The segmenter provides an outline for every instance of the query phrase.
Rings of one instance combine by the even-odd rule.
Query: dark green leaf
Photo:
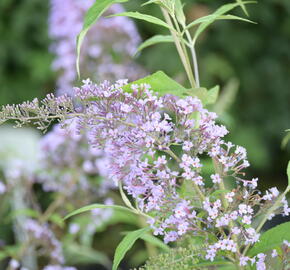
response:
[[[150,229],[148,226],[147,228],[143,228],[129,233],[125,236],[116,248],[114,257],[113,266],[112,270],[117,270],[118,267],[121,261],[124,257],[127,252],[133,245],[136,241],[138,239],[143,235],[147,233]]]

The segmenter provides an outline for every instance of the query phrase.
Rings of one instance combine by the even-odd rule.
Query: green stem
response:
[[[194,69],[194,75],[196,83],[196,85],[199,89],[200,86],[199,71],[197,58],[195,49],[195,45],[192,43],[192,39],[190,34],[188,30],[185,30],[185,33],[187,37],[188,41],[190,45],[190,49],[192,56],[193,65]]]
[[[195,77],[196,73],[196,71],[194,76],[193,73],[192,69],[191,64],[187,50],[185,40],[183,39],[183,35],[179,26],[179,24],[175,17],[172,17],[174,23],[179,36],[179,38],[185,57],[186,63],[189,68],[189,72],[191,73],[195,80],[195,87],[199,87],[199,82],[196,82],[200,80],[199,79]],[[190,49],[192,49],[191,46],[191,38],[189,41]],[[193,62],[194,66],[196,64],[195,62],[196,58],[195,61],[193,58]]]
[[[173,30],[170,30],[171,34],[173,38],[178,52],[183,65],[185,69],[186,73],[191,85],[191,87],[195,88],[196,86],[196,84],[190,64],[189,64],[183,47],[182,46],[179,38]],[[163,8],[161,8],[162,12],[167,23],[169,25],[173,28],[174,28],[173,24],[167,11]]]

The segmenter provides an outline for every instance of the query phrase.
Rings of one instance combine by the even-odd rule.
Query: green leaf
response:
[[[77,55],[76,66],[78,75],[80,76],[79,64],[80,58],[80,54],[81,46],[83,42],[85,36],[88,31],[96,22],[99,18],[112,4],[117,3],[127,2],[129,0],[97,0],[91,7],[87,12],[84,19],[83,27],[80,33],[77,38]]]
[[[147,233],[143,235],[139,238],[162,249],[163,251],[168,252],[170,249],[170,247],[166,245],[163,241],[156,237],[151,234]],[[126,235],[130,232],[124,232],[122,234]]]
[[[142,7],[146,5],[153,4],[160,4],[160,0],[150,0],[146,2],[141,5]]]
[[[166,252],[168,252],[170,249],[165,243],[158,238],[150,234],[145,234],[140,237],[140,238],[145,241],[150,243],[160,248]]]
[[[193,96],[197,97],[202,101],[203,105],[206,105],[215,103],[217,99],[219,91],[219,86],[215,86],[215,87],[209,90],[208,90],[205,88],[197,88],[189,89],[184,92],[184,96],[190,95],[188,96]]]
[[[143,228],[129,233],[125,236],[116,248],[114,257],[113,266],[112,270],[117,270],[118,267],[121,261],[124,257],[127,252],[133,245],[136,241],[138,239],[143,235],[147,233],[150,229],[148,226],[147,228]]]
[[[245,6],[244,2],[241,0],[236,0],[237,2],[241,7],[245,14],[245,15],[249,16],[249,15]]]
[[[289,231],[290,226],[290,222],[286,222],[282,224],[277,226],[276,226],[262,234],[259,241],[250,249],[247,255],[251,257],[254,256],[259,253],[263,253],[267,251],[278,247],[282,244],[284,240],[290,241],[290,229]]]
[[[144,42],[138,47],[137,52],[139,52],[148,47],[159,43],[165,43],[174,42],[174,40],[172,36],[170,35],[156,35],[148,39]]]
[[[183,9],[183,4],[182,6],[181,0],[175,0],[175,9],[176,17],[179,23],[183,26],[185,26],[186,20]]]
[[[187,96],[193,96],[197,97],[201,100],[204,105],[213,104],[216,100],[218,96],[219,91],[219,87],[216,86],[209,90],[205,88],[201,88],[187,89],[172,79],[163,72],[159,71],[155,73],[139,80],[133,82],[123,87],[123,90],[127,92],[132,92],[131,86],[134,85],[149,84],[152,90],[158,93],[159,96],[164,96],[162,95],[171,94],[183,98]]]
[[[89,211],[90,211],[97,208],[101,208],[106,209],[110,208],[116,210],[126,211],[132,213],[132,212],[135,213],[134,211],[126,207],[116,205],[112,205],[94,204],[90,204],[92,205],[85,206],[81,208],[74,211],[66,216],[65,216],[64,220],[65,220],[75,215]]]
[[[171,29],[171,28],[167,23],[160,19],[152,16],[150,15],[144,14],[137,12],[124,12],[122,13],[114,14],[107,17],[124,16],[125,16],[141,20],[149,22],[153,24],[160,25],[158,26],[163,26],[163,27]]]
[[[104,265],[108,268],[112,267],[111,266],[111,263],[109,259],[108,259],[106,255],[87,246],[75,244],[75,243],[70,241],[70,242],[65,243],[64,250],[65,257],[67,262],[71,264],[94,264],[92,263]]]
[[[228,4],[224,5],[218,9],[212,14],[204,17],[206,19],[200,18],[195,21],[191,23],[186,27],[189,28],[196,24],[195,22],[197,21],[197,20],[202,21],[196,31],[193,38],[193,43],[195,43],[200,34],[210,25],[215,21],[221,16],[240,5],[239,3],[236,3],[232,4]],[[255,3],[257,3],[254,1],[245,1],[244,4]]]
[[[217,19],[220,20],[238,20],[250,23],[256,24],[257,23],[248,19],[246,19],[242,17],[237,16],[229,14],[226,15],[223,15],[218,17]]]
[[[216,101],[218,97],[219,93],[219,87],[218,85],[208,90],[207,95],[207,99],[205,104],[207,105],[210,104],[214,104]]]
[[[288,163],[287,170],[288,182],[288,186],[290,186],[290,160]]]
[[[283,139],[281,143],[281,146],[283,150],[287,145],[290,140],[290,133],[288,130],[288,132],[284,138]]]
[[[49,221],[50,221],[55,224],[59,226],[61,228],[63,228],[65,224],[64,223],[63,219],[59,214],[55,213],[53,214],[49,217]]]
[[[123,91],[131,92],[131,86],[137,84],[137,85],[144,84],[149,84],[151,87],[153,91],[158,92],[159,95],[162,96],[166,94],[170,94],[181,97],[184,97],[184,93],[187,89],[172,79],[163,72],[162,71],[158,71],[158,72],[131,83],[123,87]]]

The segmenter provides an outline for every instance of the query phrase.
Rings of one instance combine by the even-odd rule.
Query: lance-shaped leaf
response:
[[[115,251],[113,266],[112,270],[117,270],[118,267],[120,263],[126,254],[128,250],[132,249],[131,248],[138,239],[142,237],[141,236],[147,233],[150,229],[148,226],[147,228],[143,228],[129,233],[124,237],[117,247]]]
[[[90,211],[97,208],[110,209],[118,210],[123,211],[131,212],[135,213],[134,211],[126,207],[121,206],[117,205],[111,205],[95,204],[91,204],[78,209],[67,215],[64,219],[67,219],[78,214],[84,213],[85,212]]]
[[[77,57],[76,66],[78,75],[80,76],[79,64],[80,58],[80,54],[81,46],[85,37],[85,36],[88,31],[96,22],[99,18],[112,4],[117,3],[127,2],[129,0],[97,0],[86,13],[84,19],[83,27],[80,33],[77,38]]]
[[[170,43],[175,41],[171,35],[156,35],[148,39],[144,42],[138,47],[137,52],[139,52],[148,47],[156,44],[163,43]]]
[[[124,13],[120,13],[109,16],[107,17],[124,16],[129,17],[145,21],[150,22],[150,23],[165,27],[171,29],[171,28],[167,23],[160,19],[156,17],[150,15],[144,14],[137,12],[122,12]]]
[[[200,24],[195,33],[193,38],[193,42],[195,43],[200,34],[210,25],[214,22],[219,19],[223,19],[221,16],[232,10],[237,7],[240,6],[240,3],[234,3],[232,4],[228,4],[224,5],[215,11],[213,14],[205,16],[196,20],[189,24],[186,28],[188,29],[193,26],[199,24]],[[244,21],[248,21],[247,19],[243,19],[232,15],[233,16],[231,19],[239,19]],[[254,1],[245,1],[244,4],[257,3]]]
[[[245,5],[242,0],[236,0],[238,4],[239,4],[246,15],[249,16],[248,12]]]

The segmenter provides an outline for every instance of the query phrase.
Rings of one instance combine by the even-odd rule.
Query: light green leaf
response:
[[[116,248],[114,257],[113,266],[112,270],[117,270],[118,267],[121,261],[124,257],[128,250],[130,250],[130,249],[136,241],[138,239],[143,235],[147,233],[150,229],[148,226],[147,228],[143,228],[129,233],[125,236]]]
[[[121,206],[117,205],[112,205],[94,204],[90,204],[92,205],[85,206],[81,208],[74,211],[66,216],[64,219],[65,220],[75,215],[89,211],[90,211],[97,208],[101,208],[106,209],[110,208],[111,209],[124,211],[136,213],[134,211],[126,207]]]
[[[206,88],[199,87],[201,88],[196,88],[188,89],[188,90],[184,92],[184,96],[190,96],[197,97],[201,100],[203,104],[206,104],[207,100],[208,92]]]
[[[156,237],[151,234],[147,233],[143,235],[139,238],[162,249],[163,251],[168,252],[170,249],[170,247],[166,245],[163,241]],[[124,232],[122,234],[126,235],[130,232]]]
[[[127,2],[129,0],[97,0],[91,7],[87,12],[84,19],[83,27],[80,33],[77,38],[77,57],[76,66],[78,75],[80,76],[79,64],[80,58],[80,54],[81,46],[83,42],[85,36],[88,31],[96,22],[99,18],[112,4],[117,3]]]
[[[62,217],[59,214],[55,213],[53,214],[49,217],[49,221],[50,221],[55,224],[59,226],[61,228],[63,228],[65,224]]]
[[[160,248],[166,252],[168,252],[170,249],[165,243],[158,238],[150,234],[145,234],[140,237],[140,238],[145,241],[150,243]]]
[[[206,19],[200,24],[195,33],[193,39],[193,43],[195,43],[200,34],[210,25],[221,16],[240,5],[239,3],[234,3],[232,4],[228,4],[224,5],[215,11],[213,14],[206,16]],[[254,1],[245,1],[244,4],[257,3]],[[194,21],[193,23],[189,24],[187,28],[189,28],[194,25]],[[202,20],[202,18],[201,18],[197,20]]]
[[[212,15],[207,15],[199,18],[190,23],[186,26],[186,29],[189,29],[194,26],[200,24],[204,22],[210,21],[216,17],[215,15],[211,14]]]
[[[137,52],[139,52],[148,47],[159,43],[165,43],[174,42],[174,40],[172,36],[170,35],[156,35],[148,39],[144,42],[138,47]]]
[[[172,79],[163,72],[159,71],[155,73],[139,80],[133,82],[123,87],[123,90],[127,92],[132,92],[131,86],[134,85],[149,84],[152,90],[158,93],[159,96],[162,96],[168,94],[174,95],[183,98],[187,96],[193,96],[197,97],[201,100],[204,105],[212,104],[216,101],[219,91],[219,87],[217,86],[209,90],[205,88],[201,88],[187,89]]]
[[[229,14],[225,15],[223,15],[218,17],[217,19],[220,20],[238,20],[250,23],[256,24],[256,22],[250,20],[245,18]]]
[[[123,16],[125,16],[141,20],[145,21],[158,25],[171,29],[171,28],[167,23],[160,19],[152,16],[150,15],[144,14],[137,12],[124,12],[122,13],[114,14],[108,17]]]
[[[241,0],[236,0],[238,4],[239,4],[246,15],[249,16],[248,12],[247,11],[246,7],[243,1]]]
[[[122,183],[123,182],[119,181],[119,191],[121,195],[123,201],[128,208],[133,209],[134,209],[134,208],[130,201],[126,195],[123,190]]]
[[[146,2],[141,5],[142,6],[148,5],[151,4],[159,4],[160,2],[160,0],[150,0]]]
[[[183,10],[183,6],[181,2],[181,0],[175,0],[175,9],[176,17],[179,23],[183,26],[185,26],[186,20],[185,15]]]
[[[290,132],[288,131],[287,130],[288,133],[286,135],[283,139],[281,143],[281,146],[283,150],[287,145],[290,140]]]
[[[123,91],[131,92],[131,85],[149,84],[151,87],[153,91],[158,92],[159,95],[162,96],[166,94],[170,94],[181,97],[185,97],[183,93],[187,90],[184,87],[172,79],[163,72],[162,71],[158,71],[158,72],[131,83],[123,87]]]
[[[87,246],[81,245],[79,245],[71,241],[64,244],[64,251],[65,257],[67,262],[71,264],[94,264],[92,263],[104,265],[108,268],[112,267],[111,266],[111,263],[109,259],[108,259],[106,255]]]
[[[287,170],[288,182],[288,186],[290,186],[290,160],[288,163]]]
[[[277,226],[276,226],[262,234],[259,241],[250,249],[247,255],[251,257],[254,256],[259,253],[263,253],[267,251],[278,247],[282,244],[284,240],[290,241],[290,229],[289,231],[290,226],[290,222],[286,222],[282,224]]]
[[[218,97],[219,93],[219,87],[218,85],[208,90],[207,95],[206,105],[209,104],[214,104],[216,101]]]

